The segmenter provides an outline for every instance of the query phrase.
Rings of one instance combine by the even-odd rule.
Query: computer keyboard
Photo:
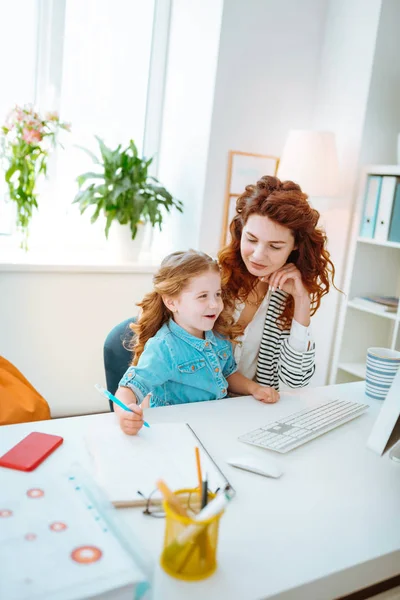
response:
[[[281,418],[238,437],[238,439],[243,442],[261,447],[281,453],[285,453],[327,432],[360,415],[367,409],[369,405],[336,399],[327,402],[316,407],[308,408]]]

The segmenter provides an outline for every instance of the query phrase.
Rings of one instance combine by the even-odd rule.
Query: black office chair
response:
[[[106,378],[106,383],[108,391],[115,395],[120,380],[127,369],[132,359],[132,352],[126,349],[126,345],[131,341],[134,334],[128,325],[136,320],[136,318],[130,318],[115,326],[108,334],[105,341],[103,350],[105,374]],[[110,408],[113,412],[113,405],[110,401]]]

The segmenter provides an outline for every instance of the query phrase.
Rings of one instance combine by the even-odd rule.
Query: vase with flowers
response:
[[[46,176],[49,156],[51,152],[57,145],[57,136],[60,129],[70,131],[70,124],[61,121],[56,112],[47,113],[43,116],[30,105],[22,106],[16,106],[9,114],[2,128],[1,143],[1,154],[8,191],[9,200],[16,203],[17,227],[23,235],[21,245],[26,251],[30,222],[33,210],[38,208],[37,191],[37,180],[42,175]]]

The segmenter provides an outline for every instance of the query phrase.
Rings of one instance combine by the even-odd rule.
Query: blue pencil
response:
[[[120,400],[113,395],[107,390],[98,384],[95,384],[95,387],[99,393],[100,393],[111,401],[119,406],[123,409],[129,412],[134,412]],[[151,426],[145,421],[144,422],[144,426],[149,427]]]

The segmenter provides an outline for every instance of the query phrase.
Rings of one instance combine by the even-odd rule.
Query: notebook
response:
[[[186,423],[153,424],[149,429],[142,429],[137,436],[129,436],[123,433],[117,425],[114,429],[98,430],[94,433],[86,436],[86,443],[93,462],[93,475],[111,502],[117,507],[125,504],[143,506],[143,495],[146,499],[153,493],[152,498],[160,497],[155,484],[158,479],[163,479],[172,490],[198,487],[198,482],[194,447],[198,446],[200,450],[201,465],[203,476],[207,475],[210,491],[225,487],[229,483],[225,476],[206,449],[192,428]]]
[[[99,492],[90,477],[77,464],[71,472],[46,474],[39,469],[29,474],[0,468],[0,562],[1,568],[0,597],[9,600],[78,600],[93,598],[128,600],[147,598],[150,593],[148,577],[142,567],[142,549],[129,532],[129,538],[125,536],[123,525],[118,523],[118,513]]]

